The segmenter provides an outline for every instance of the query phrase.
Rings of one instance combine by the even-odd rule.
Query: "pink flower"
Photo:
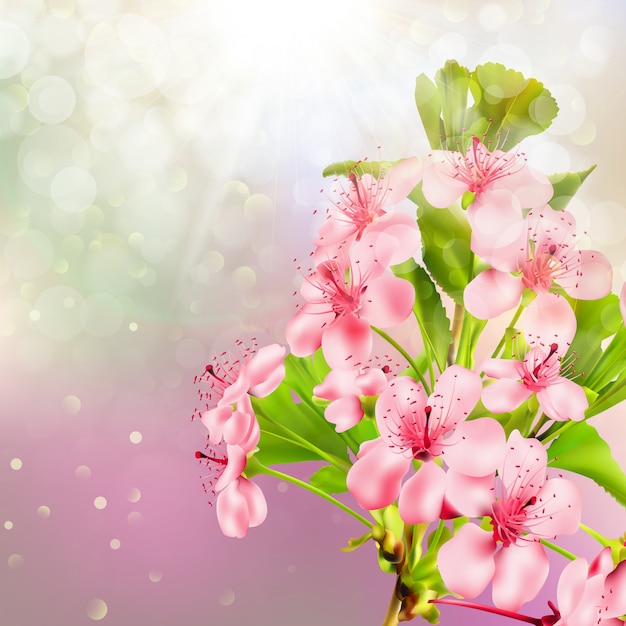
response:
[[[473,201],[467,209],[467,217],[472,229],[472,250],[482,256],[488,250],[495,251],[508,248],[517,240],[523,229],[522,210],[545,205],[553,194],[553,188],[545,175],[527,166],[522,153],[501,151],[498,146],[491,152],[477,137],[473,136],[464,153],[460,151],[436,151],[432,154],[434,161],[424,169],[422,190],[429,203],[440,208],[449,206],[467,192],[475,194]]]
[[[200,399],[205,402],[204,411],[195,411],[209,431],[210,442],[217,444],[224,437],[229,444],[244,445],[244,441],[253,436],[253,431],[258,429],[248,394],[258,397],[265,397],[277,388],[285,376],[284,359],[286,349],[278,344],[273,344],[262,348],[256,353],[239,342],[238,347],[241,353],[234,359],[223,352],[219,357],[214,356],[212,363],[206,366],[205,371],[200,377],[196,377],[195,382],[207,383],[210,389],[199,392]]]
[[[491,515],[493,532],[486,531],[471,523],[463,526],[455,536],[441,547],[438,556],[438,566],[445,584],[450,590],[467,598],[476,597],[493,579],[492,598],[495,606],[510,611],[517,611],[522,604],[534,598],[542,587],[548,573],[548,561],[539,539],[554,537],[559,534],[572,534],[578,529],[581,511],[581,493],[577,485],[563,478],[545,479],[547,452],[537,439],[524,439],[516,429],[510,435],[504,460],[499,467],[495,487],[490,488],[483,483],[472,485],[472,479],[466,479],[467,488],[459,494],[466,502],[457,501],[457,507],[463,514],[466,507],[474,509],[478,498],[485,504],[480,515]]]
[[[413,286],[407,281],[384,272],[395,247],[394,239],[382,233],[373,233],[353,244],[349,252],[319,264],[314,272],[309,275],[302,284],[301,292],[306,302],[287,325],[286,337],[293,354],[300,356],[310,355],[321,345],[326,360],[332,368],[350,369],[366,362],[370,356],[372,345],[372,331],[369,324],[386,328],[404,321],[411,313],[415,295]]]
[[[335,424],[337,432],[342,432],[359,423],[364,414],[359,396],[377,396],[387,384],[387,379],[383,371],[378,368],[363,369],[359,370],[334,369],[329,372],[322,383],[313,388],[314,395],[331,401],[325,410],[324,415],[329,422]]]
[[[318,246],[314,258],[316,262],[333,257],[339,246],[360,240],[366,232],[384,232],[396,239],[397,244],[389,263],[396,264],[412,257],[419,248],[420,238],[416,220],[407,214],[399,211],[388,213],[382,207],[397,204],[406,198],[410,192],[421,180],[421,163],[416,156],[403,160],[391,167],[388,172],[382,171],[378,179],[368,173],[357,176],[358,163],[349,175],[350,185],[348,192],[340,188],[338,201],[319,231],[319,236],[313,243]]]
[[[558,626],[588,626],[592,625],[613,626],[623,626],[624,622],[616,618],[626,614],[626,562],[621,562],[614,570],[610,547],[605,547],[588,568],[586,559],[579,558],[567,565],[562,572],[557,588],[558,609],[549,603],[555,615],[543,617],[543,623]]]
[[[481,367],[485,374],[498,380],[483,390],[482,399],[486,408],[493,413],[504,413],[514,410],[536,392],[541,410],[551,419],[558,421],[572,420],[579,421],[584,418],[584,412],[588,407],[588,401],[582,387],[561,375],[561,352],[566,351],[555,343],[548,345],[537,345],[529,350],[523,360],[486,359]]]
[[[446,473],[433,459],[441,456],[448,466],[464,474],[480,477],[492,474],[499,462],[505,439],[501,426],[494,419],[486,418],[465,422],[466,418],[480,397],[481,383],[478,374],[455,364],[444,371],[437,382],[433,393],[428,398],[421,385],[409,377],[401,376],[392,380],[379,396],[375,411],[380,438],[362,444],[357,460],[348,473],[347,486],[362,508],[373,510],[389,505],[399,496],[399,512],[405,522],[411,524],[432,521],[439,518],[446,493],[447,480]],[[422,461],[422,466],[402,485],[403,478],[415,460]]]
[[[242,475],[246,464],[246,451],[237,445],[229,445],[223,441],[216,445],[208,443],[204,452],[196,451],[196,456],[207,469],[207,473],[204,477],[203,487],[205,491],[217,499],[216,508],[218,522],[224,535],[232,537],[242,537],[246,535],[249,527],[257,526],[264,521],[267,513],[267,505],[263,494],[260,488]]]
[[[479,274],[467,286],[464,292],[464,304],[470,313],[479,319],[490,319],[518,305],[524,288],[532,289],[537,295],[524,314],[523,323],[529,342],[533,343],[540,337],[546,342],[569,343],[575,334],[576,319],[567,302],[550,290],[559,285],[571,298],[596,300],[611,292],[612,266],[603,253],[587,250],[576,249],[575,218],[566,211],[555,211],[546,206],[540,209],[532,209],[526,219],[527,235],[520,246],[510,246],[499,251],[489,261],[494,267]]]

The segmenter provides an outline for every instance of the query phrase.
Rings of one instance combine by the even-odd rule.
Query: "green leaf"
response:
[[[466,117],[466,123],[482,119],[493,120],[485,132],[484,143],[493,149],[502,143],[501,135],[505,135],[509,146],[513,145],[528,136],[540,133],[550,126],[558,111],[558,107],[554,99],[542,83],[533,78],[527,79],[521,73],[497,63],[488,63],[477,66],[471,76],[470,87],[474,100],[474,104]]]
[[[347,547],[339,548],[345,552],[350,552],[354,551],[361,546],[365,544],[368,540],[372,538],[372,534],[373,533],[369,532],[358,538],[350,538],[349,542]]]
[[[621,326],[591,370],[585,373],[584,381],[585,385],[595,390],[601,390],[612,381],[626,371],[626,327]]]
[[[441,100],[439,91],[436,85],[422,73],[416,78],[415,95],[415,101],[422,123],[427,135],[430,145],[434,149],[440,149],[442,140],[445,135],[445,131],[443,123],[441,119]]]
[[[568,354],[575,358],[575,368],[577,372],[583,372],[589,375],[590,381],[584,375],[580,382],[594,391],[600,391],[601,387],[605,382],[605,378],[601,376],[593,376],[594,369],[602,354],[602,341],[616,333],[624,324],[619,309],[619,298],[614,294],[609,294],[603,298],[596,300],[578,300],[568,297],[577,321],[577,327],[576,334],[569,349]]]
[[[414,286],[416,295],[414,307],[414,311],[421,329],[424,341],[430,346],[431,350],[440,371],[445,368],[448,351],[451,340],[450,322],[448,319],[439,294],[433,282],[427,272],[412,259],[410,259],[403,263],[392,267],[393,272],[397,276],[407,280]]]
[[[470,247],[471,230],[464,212],[459,208],[455,206],[443,209],[432,207],[423,196],[420,183],[408,196],[418,207],[418,224],[421,232],[424,261],[431,275],[444,292],[454,299],[457,304],[463,304],[463,290],[471,278],[468,270],[473,256]]]
[[[360,161],[349,160],[345,161],[332,163],[325,168],[322,173],[322,177],[337,176],[349,177],[352,173],[359,177],[366,173],[370,174],[377,178],[379,177],[381,171],[385,172],[389,171],[394,164],[398,162],[384,161],[379,162],[363,160]]]
[[[593,427],[586,422],[581,422],[576,424],[563,433],[549,446],[548,453],[550,466],[574,472],[592,479],[616,499],[622,506],[626,506],[626,476],[620,466],[614,459],[608,445]]]
[[[348,491],[346,483],[346,472],[340,470],[334,466],[330,465],[325,465],[314,472],[310,479],[310,484],[324,491],[329,494],[335,494]]]
[[[604,387],[598,396],[585,412],[585,417],[591,417],[597,415],[626,400],[626,371],[623,371],[619,377],[615,381],[610,383]]]
[[[578,172],[559,173],[548,176],[554,190],[553,197],[548,203],[554,210],[563,210],[589,175],[596,167],[596,164],[586,170]]]
[[[470,78],[470,71],[453,60],[449,60],[436,74],[435,79],[439,92],[445,137],[461,141],[465,130],[465,119]],[[454,149],[454,145],[449,148]]]

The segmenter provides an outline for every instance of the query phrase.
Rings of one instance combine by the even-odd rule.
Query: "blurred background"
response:
[[[338,549],[363,532],[358,523],[314,496],[275,480],[256,478],[268,498],[268,520],[241,540],[223,538],[202,488],[194,451],[204,444],[204,427],[189,419],[197,403],[193,381],[214,351],[231,347],[235,338],[255,336],[260,344],[284,340],[284,326],[295,310],[298,275],[294,259],[305,263],[327,204],[321,170],[337,159],[425,157],[429,148],[414,105],[414,81],[419,72],[431,77],[451,57],[471,68],[485,61],[499,62],[541,80],[557,99],[561,113],[546,134],[523,141],[529,163],[547,173],[597,167],[571,205],[587,247],[603,250],[615,267],[615,292],[626,278],[626,177],[623,172],[626,5],[619,0],[375,0],[265,0],[0,0],[0,615],[7,626],[108,624],[112,625],[380,625],[395,581],[378,570],[372,544],[348,555]],[[626,532],[626,512],[599,488],[580,478],[584,494],[583,521],[608,536]],[[623,407],[592,419],[626,469]],[[444,607],[442,623],[500,624],[499,618]],[[599,547],[580,533],[562,543],[579,554],[592,559]],[[539,598],[522,609],[535,617],[547,612],[546,601],[555,595],[553,577]],[[553,558],[556,577],[566,561]]]

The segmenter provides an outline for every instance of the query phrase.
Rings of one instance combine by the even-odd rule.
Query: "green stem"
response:
[[[451,341],[448,352],[448,357],[447,359],[448,365],[454,364],[456,360],[457,352],[460,339],[463,321],[464,319],[465,309],[462,305],[455,303],[454,315],[451,333]]]
[[[579,557],[561,547],[546,540],[541,539],[541,543],[545,546],[573,561]]]
[[[441,519],[439,523],[438,527],[430,543],[429,549],[429,553],[431,547],[437,548],[440,539],[445,525],[443,519]]]
[[[397,584],[393,590],[392,594],[384,620],[382,626],[397,626],[399,623],[399,614],[402,605],[401,601],[398,597],[396,591]]]
[[[541,436],[538,437],[541,442],[545,445],[545,444],[559,436],[566,431],[573,427],[577,422],[570,420],[562,426],[550,434],[548,434],[545,437]]]
[[[582,530],[598,541],[603,547],[611,546],[611,541],[596,531],[582,523],[580,523],[579,526],[581,530]]]
[[[514,315],[506,329],[504,334],[494,351],[491,358],[496,358],[504,346],[506,339],[506,330],[513,327],[519,318],[525,307],[521,302]]]
[[[280,437],[304,448],[312,451],[336,467],[344,471],[352,466],[350,463],[322,450],[284,425],[272,419],[261,407],[258,403],[254,402],[254,398],[251,398],[255,414],[264,416],[262,417],[272,424],[281,428],[284,432],[288,433],[288,437]],[[277,437],[281,436],[273,432],[264,431]]]
[[[374,326],[370,327],[391,345],[405,358],[416,374],[428,394],[430,394],[430,389],[426,381],[422,375],[413,359],[410,356],[403,347],[384,331]]]
[[[258,473],[265,474],[291,483],[309,491],[325,499],[353,517],[371,529],[374,525],[358,513],[353,510],[349,507],[322,490],[292,476],[264,466],[258,469]]]

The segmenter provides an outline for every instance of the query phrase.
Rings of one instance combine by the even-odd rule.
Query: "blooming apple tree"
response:
[[[587,421],[626,399],[626,287],[612,294],[612,265],[604,254],[581,246],[581,231],[566,205],[593,169],[570,173],[543,173],[527,165],[522,140],[547,128],[559,109],[546,87],[492,62],[469,70],[449,60],[432,81],[422,74],[416,80],[416,105],[433,152],[392,162],[348,161],[330,164],[322,174],[332,178],[328,214],[311,246],[311,269],[303,273],[297,308],[285,329],[286,346],[236,347],[236,355],[218,354],[198,378],[200,405],[193,414],[205,429],[207,444],[197,454],[210,503],[215,502],[219,526],[227,536],[242,537],[270,516],[261,488],[251,480],[257,474],[271,475],[311,491],[362,523],[366,533],[349,541],[346,551],[373,544],[380,568],[396,578],[384,625],[420,618],[436,624],[445,605],[455,604],[541,626],[623,625],[626,612],[626,547],[623,537],[606,537],[585,525],[585,501],[573,474],[589,477],[626,508],[626,477],[607,444]],[[555,551],[566,563],[543,616],[519,612],[545,588],[550,568],[547,551]],[[591,534],[603,548],[591,564],[560,546],[560,538],[580,532]],[[272,466],[317,461],[307,482]],[[492,319],[510,316],[503,337],[483,332]],[[490,588],[492,605],[475,604],[472,599]]]

